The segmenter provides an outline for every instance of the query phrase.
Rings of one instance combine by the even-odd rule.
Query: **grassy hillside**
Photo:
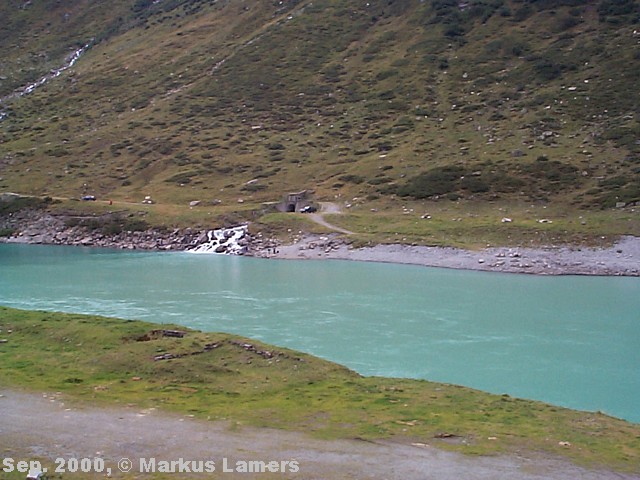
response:
[[[487,454],[499,452],[541,451],[568,457],[583,464],[637,472],[640,467],[640,427],[599,413],[577,412],[536,402],[489,394],[466,388],[417,380],[363,377],[340,366],[297,352],[226,334],[197,332],[178,327],[90,316],[21,311],[0,307],[0,386],[60,393],[66,400],[86,401],[100,405],[134,405],[141,408],[152,407],[245,425],[264,426],[306,432],[322,438],[393,438],[401,442],[420,442],[474,454]],[[185,334],[181,339],[162,332],[176,327]]]
[[[317,199],[348,203],[358,218],[352,224],[372,224],[380,211],[396,218],[403,206],[416,211],[447,209],[454,202],[466,213],[483,205],[495,207],[493,217],[508,206],[554,206],[578,219],[581,214],[640,202],[640,96],[636,90],[640,71],[640,2],[631,0],[478,0],[462,3],[453,0],[356,2],[352,0],[226,1],[189,0],[92,2],[77,0],[69,2],[4,2],[0,12],[7,21],[0,32],[2,110],[6,116],[0,123],[0,190],[76,198],[84,193],[138,203],[148,194],[161,204],[187,205],[190,200],[200,200],[213,211],[252,210],[290,190],[313,189]],[[93,45],[73,67],[27,96],[6,98],[9,93],[64,63],[66,54],[86,42]],[[639,233],[637,214],[621,220],[616,212],[607,223],[573,232],[585,235]]]

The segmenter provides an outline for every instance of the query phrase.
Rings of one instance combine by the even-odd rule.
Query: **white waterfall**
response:
[[[243,225],[235,227],[208,231],[208,241],[188,250],[189,253],[240,255],[244,254],[247,250],[245,238],[248,230],[248,225]]]

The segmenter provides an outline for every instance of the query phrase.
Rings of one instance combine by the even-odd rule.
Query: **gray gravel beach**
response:
[[[426,266],[512,273],[523,273],[549,275],[597,275],[640,276],[640,237],[624,236],[613,245],[607,248],[570,247],[566,246],[539,248],[497,247],[488,248],[478,251],[472,251],[448,247],[415,246],[396,244],[382,244],[360,248],[352,248],[337,235],[301,235],[294,243],[280,246],[276,249],[257,251],[256,256],[285,259],[339,259],[421,265]]]

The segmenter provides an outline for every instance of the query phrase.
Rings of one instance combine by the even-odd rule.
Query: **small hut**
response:
[[[302,191],[293,193],[286,194],[282,202],[278,206],[279,211],[292,213],[295,212],[300,212],[301,209],[310,204],[310,196],[307,190]]]

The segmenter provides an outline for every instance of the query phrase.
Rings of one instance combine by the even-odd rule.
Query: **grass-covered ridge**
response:
[[[404,379],[364,377],[338,365],[297,352],[226,334],[197,332],[179,327],[82,315],[22,311],[0,307],[0,386],[38,391],[57,391],[69,400],[84,401],[99,405],[130,404],[192,414],[197,417],[308,432],[324,438],[374,438],[394,437],[401,440],[434,444],[468,453],[486,454],[524,449],[564,455],[583,464],[632,471],[640,469],[640,426],[595,413],[573,411],[536,402],[489,394],[458,386]],[[163,330],[174,329],[186,333],[180,338],[166,335]],[[448,443],[435,438],[449,436]]]
[[[366,210],[399,207],[408,202],[445,204],[453,201],[552,204],[574,209],[599,210],[640,201],[640,158],[637,84],[640,62],[637,50],[640,5],[634,0],[478,1],[420,0],[363,2],[351,0],[226,1],[188,0],[90,2],[75,0],[66,3],[6,1],[0,9],[5,22],[0,31],[0,98],[62,64],[68,52],[86,43],[93,45],[71,69],[29,95],[1,102],[6,117],[0,123],[0,189],[42,196],[78,197],[84,192],[116,200],[139,202],[149,194],[160,204],[186,205],[194,199],[228,210],[258,207],[262,202],[279,200],[284,192],[310,188],[319,199],[362,204]],[[609,233],[605,224],[598,233]]]

